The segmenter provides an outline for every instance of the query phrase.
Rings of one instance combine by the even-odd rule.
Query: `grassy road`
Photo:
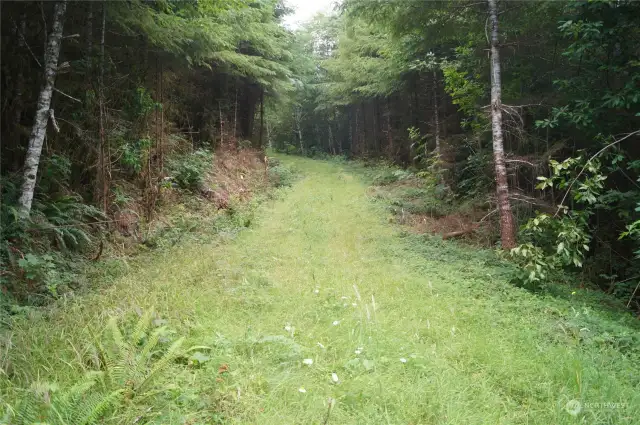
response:
[[[624,344],[624,334],[634,343],[634,329],[621,323],[626,319],[590,307],[578,295],[562,299],[535,295],[507,283],[511,271],[490,252],[477,251],[437,240],[405,235],[387,221],[384,206],[367,198],[367,186],[355,169],[332,163],[291,158],[284,160],[302,171],[303,177],[280,197],[261,206],[252,226],[227,244],[191,244],[161,253],[139,265],[107,289],[80,301],[68,301],[45,318],[31,318],[18,324],[12,336],[13,368],[24,382],[38,375],[64,384],[83,373],[82,329],[103,326],[107,316],[154,307],[159,317],[194,344],[209,345],[208,359],[199,369],[173,365],[162,383],[172,390],[143,414],[146,423],[339,424],[633,424],[640,415],[639,378],[633,360],[638,348]]]

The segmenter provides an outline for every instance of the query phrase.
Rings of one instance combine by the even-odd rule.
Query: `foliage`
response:
[[[268,172],[269,181],[276,187],[289,187],[293,184],[296,179],[296,173],[291,167],[281,163],[277,163],[276,165],[269,167]]]
[[[193,191],[201,190],[208,171],[212,169],[213,159],[213,154],[205,150],[197,150],[195,152],[172,158],[168,165],[170,177],[180,188]]]
[[[169,369],[176,360],[204,347],[182,348],[184,338],[175,339],[168,327],[154,325],[163,321],[153,317],[152,312],[147,312],[132,328],[129,334],[123,335],[121,328],[112,317],[104,332],[97,337],[87,351],[90,357],[85,360],[95,368],[85,372],[85,376],[72,386],[64,389],[54,383],[36,381],[27,389],[17,390],[18,400],[14,406],[5,406],[9,423],[24,424],[43,422],[53,424],[89,424],[114,418],[141,418],[152,408],[163,408],[163,393],[170,391],[170,386],[163,381]],[[199,365],[207,357],[197,351],[199,361]]]
[[[213,158],[202,149],[215,149],[229,141],[240,146],[258,146],[255,112],[262,96],[268,101],[291,90],[293,36],[280,23],[289,10],[280,0],[243,1],[151,1],[135,0],[126,2],[90,2],[67,8],[64,34],[59,61],[60,66],[51,107],[57,118],[49,127],[37,177],[34,207],[29,220],[21,221],[15,212],[21,184],[18,177],[22,168],[42,78],[41,51],[30,46],[42,46],[42,37],[47,35],[54,3],[19,2],[3,8],[2,26],[13,30],[2,37],[2,54],[16,58],[11,67],[2,67],[1,85],[5,100],[1,120],[12,124],[2,127],[1,175],[3,200],[0,212],[3,225],[0,241],[0,290],[13,292],[20,299],[27,293],[37,296],[61,295],[56,288],[74,283],[74,274],[68,270],[79,269],[102,236],[106,226],[124,206],[146,211],[143,218],[151,221],[168,171],[178,186],[189,191],[199,191]]]

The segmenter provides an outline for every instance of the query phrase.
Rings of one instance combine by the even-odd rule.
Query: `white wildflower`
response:
[[[401,363],[406,363],[407,361],[407,359],[405,358],[401,358],[399,359]]]
[[[362,347],[358,347],[355,351],[356,356],[357,355],[360,355],[362,353],[363,349]]]
[[[333,374],[332,372],[331,378],[334,383],[338,383],[339,382],[339,378],[337,374],[334,372]]]
[[[352,303],[353,308],[354,307],[357,307],[357,303]]]
[[[288,332],[291,332],[292,327],[288,324],[286,326],[285,324],[284,330]]]
[[[333,321],[333,326],[336,326],[340,324],[340,321],[338,320]]]
[[[303,360],[303,364],[304,364],[309,366],[313,364],[313,359],[309,358]]]
[[[302,388],[300,388],[297,390],[301,393],[306,393],[306,389],[301,387]]]
[[[322,349],[325,349],[325,347],[322,343],[318,342],[317,341],[317,345]]]
[[[316,294],[320,294],[318,293],[320,292],[318,288],[316,288],[316,290],[315,288],[313,292]]]

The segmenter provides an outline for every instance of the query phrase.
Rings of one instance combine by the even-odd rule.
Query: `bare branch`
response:
[[[60,129],[58,124],[55,118],[54,109],[49,109],[49,117],[56,132],[60,133]]]
[[[83,103],[82,102],[81,100],[71,96],[54,87],[53,90],[58,93],[62,94],[62,95],[75,101],[79,103]]]
[[[575,183],[583,173],[592,160],[594,159],[607,149],[613,146],[618,144],[628,138],[640,133],[640,129],[631,133],[626,134],[623,138],[616,140],[614,136],[614,142],[604,147],[591,157],[587,161],[577,176],[573,179],[561,201],[557,208],[557,210],[553,217],[557,216],[563,207],[563,205],[572,188]]]

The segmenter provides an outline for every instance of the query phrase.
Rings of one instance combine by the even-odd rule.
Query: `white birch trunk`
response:
[[[500,216],[501,241],[503,249],[512,249],[516,244],[514,219],[509,200],[509,192],[504,152],[502,125],[501,94],[501,73],[500,68],[499,45],[498,17],[496,0],[488,0],[489,15],[491,26],[491,115],[493,138],[493,148],[498,205]]]
[[[18,205],[20,214],[24,219],[29,216],[32,204],[36,183],[36,179],[48,121],[50,116],[51,99],[56,75],[63,32],[63,25],[67,4],[66,0],[62,0],[54,6],[52,29],[47,41],[45,53],[44,68],[44,84],[38,97],[36,114],[29,140],[28,149],[25,160],[23,181]]]

